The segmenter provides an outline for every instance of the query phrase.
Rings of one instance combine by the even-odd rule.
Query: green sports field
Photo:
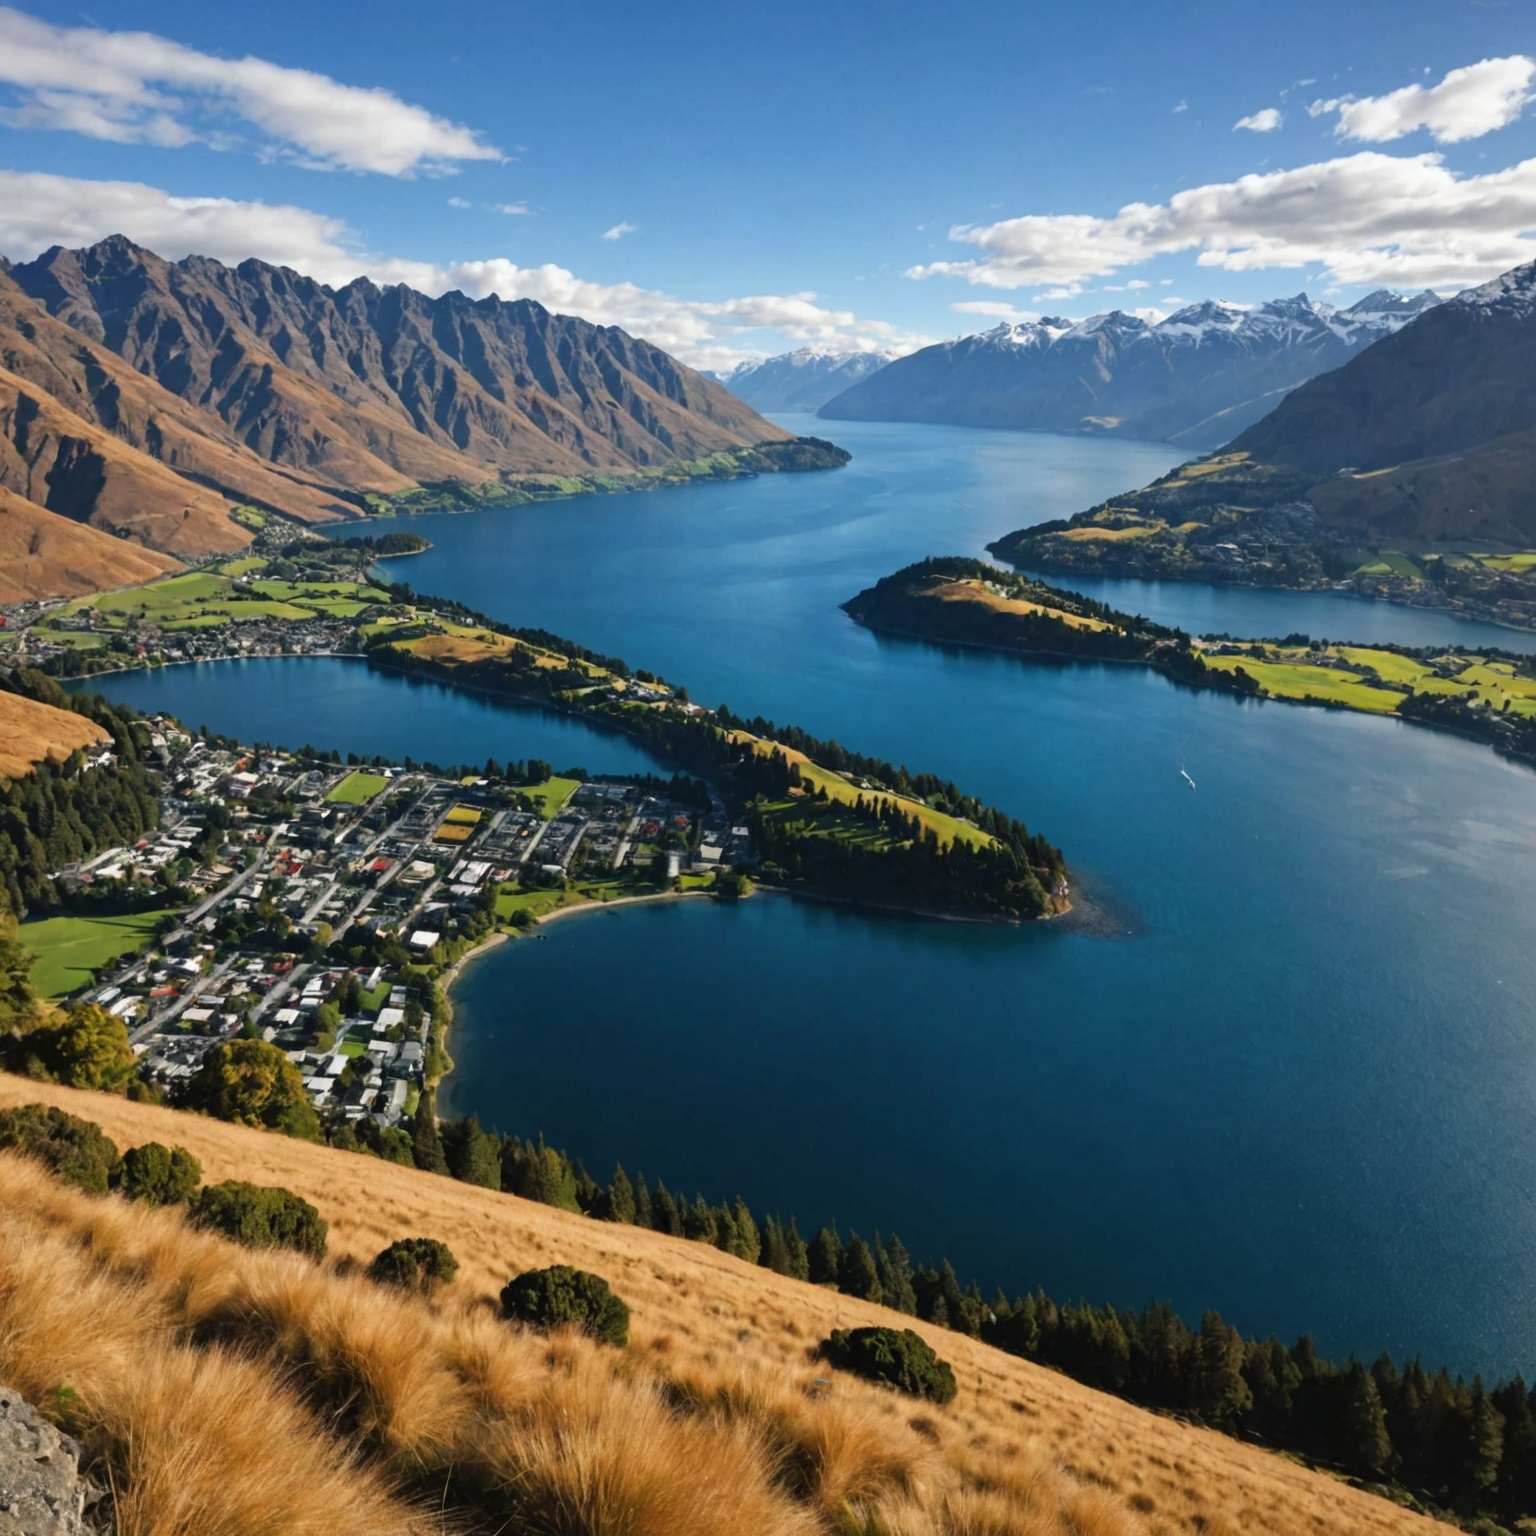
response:
[[[96,972],[125,954],[138,951],[150,942],[160,921],[173,914],[174,908],[129,914],[97,917],[56,917],[23,923],[18,931],[22,942],[37,957],[33,972],[33,985],[39,994],[50,999],[66,996],[93,982]]]
[[[326,801],[338,804],[360,805],[369,802],[388,785],[389,779],[384,775],[358,770],[350,773],[327,794]]]

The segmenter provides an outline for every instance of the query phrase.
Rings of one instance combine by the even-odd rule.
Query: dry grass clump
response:
[[[520,1536],[1158,1536],[1239,1531],[1337,1536],[1444,1529],[1280,1457],[1146,1412],[963,1338],[736,1261],[711,1248],[587,1219],[393,1165],[183,1114],[0,1077],[0,1105],[41,1099],[98,1122],[122,1147],[152,1140],[189,1147],[212,1183],[227,1176],[286,1186],[315,1204],[330,1224],[333,1259],[323,1266],[285,1252],[252,1253],[184,1225],[179,1215],[80,1195],[23,1160],[0,1154],[0,1375],[76,1430],[111,1474],[129,1536],[309,1532],[481,1532]],[[538,1336],[501,1323],[492,1300],[510,1274],[562,1261],[601,1273],[633,1309],[630,1347],[619,1352],[575,1335]],[[810,1362],[806,1347],[835,1327],[894,1322],[915,1326],[955,1369],[962,1390],[947,1408],[917,1403]],[[433,1236],[454,1248],[460,1277],[430,1300],[370,1283],[359,1272],[378,1250],[401,1236]]]
[[[396,1498],[377,1474],[358,1464],[345,1441],[313,1416],[265,1364],[220,1350],[197,1351],[178,1344],[170,1307],[146,1284],[104,1270],[76,1240],[29,1219],[9,1202],[0,1236],[0,1376],[78,1435],[97,1460],[112,1491],[119,1536],[268,1536],[273,1530],[303,1536],[352,1531],[388,1536],[420,1536],[439,1527]]]

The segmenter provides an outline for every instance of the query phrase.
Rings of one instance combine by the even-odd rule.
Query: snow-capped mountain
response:
[[[758,411],[815,411],[835,395],[868,378],[891,362],[895,353],[871,351],[837,353],[807,347],[766,359],[745,362],[724,374],[711,375]]]
[[[1297,295],[1248,308],[1215,300],[1189,306],[1154,324],[1118,310],[1077,322],[1055,316],[1022,323],[1004,322],[988,331],[920,350],[887,366],[828,401],[818,413],[828,419],[894,420],[1067,431],[1088,431],[1175,442],[1195,450],[1218,446],[1266,414],[1285,394],[1309,379],[1340,366],[1381,337],[1392,334],[1440,301],[1431,291],[1408,297],[1381,289],[1344,310]]]

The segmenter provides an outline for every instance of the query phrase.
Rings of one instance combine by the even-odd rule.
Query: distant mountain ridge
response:
[[[895,362],[822,405],[819,414],[827,420],[889,420],[1111,434],[1209,449],[1226,441],[1267,413],[1284,394],[1399,329],[1440,301],[1432,292],[1407,297],[1380,289],[1345,310],[1315,302],[1304,293],[1248,309],[1214,300],[1191,305],[1155,324],[1119,310],[1077,321],[1052,316],[1029,322],[1003,322],[989,331],[928,347]]]
[[[1523,561],[1469,559],[1468,549],[1488,554],[1536,549],[1536,350],[1536,262],[1425,310],[1332,371],[1299,386],[1222,450],[1072,518],[1019,529],[989,546],[1000,556],[1030,568],[1297,584],[1363,576],[1369,583],[1429,584],[1441,601],[1524,621],[1536,595]],[[1397,573],[1370,565],[1371,552],[1395,552],[1419,559]]]
[[[839,353],[807,347],[769,358],[744,362],[723,374],[710,375],[751,406],[760,411],[816,411],[829,400],[887,366],[898,354],[886,351]]]
[[[84,249],[52,248],[35,260],[0,269],[0,485],[38,509],[4,535],[11,543],[69,546],[73,575],[34,557],[27,590],[57,596],[76,590],[83,571],[109,571],[108,547],[84,557],[79,539],[45,538],[51,515],[187,559],[245,546],[251,535],[228,515],[240,502],[308,523],[361,514],[373,498],[522,498],[699,473],[725,474],[836,463],[837,450],[799,444],[723,387],[618,328],[553,314],[534,301],[424,294],[359,279],[338,289],[254,259],[233,267],[196,255],[171,263],[117,235]]]

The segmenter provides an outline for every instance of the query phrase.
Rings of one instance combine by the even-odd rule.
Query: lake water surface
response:
[[[846,620],[836,604],[881,575],[927,553],[972,552],[1011,527],[1076,511],[1172,465],[1163,447],[954,429],[838,423],[856,462],[844,471],[402,521],[436,547],[389,567],[391,576],[657,669],[694,691],[950,777],[1042,830],[1065,848],[1099,921],[1021,929],[880,919],[769,895],[734,909],[687,903],[573,917],[473,963],[460,987],[451,1107],[568,1146],[604,1175],[616,1159],[682,1188],[901,1235],[919,1255],[949,1254],[964,1278],[1132,1304],[1165,1297],[1190,1315],[1214,1305],[1247,1330],[1315,1333],[1330,1351],[1414,1353],[1470,1371],[1536,1367],[1536,1011],[1536,776],[1475,744],[1388,721],[1186,691],[1136,668],[1044,664],[877,638]],[[273,661],[109,679],[106,692],[236,734],[443,760],[532,755],[627,771],[624,741],[342,663]],[[1098,585],[1109,601],[1199,629],[1429,642],[1529,644],[1506,631],[1354,599],[1147,584]]]

